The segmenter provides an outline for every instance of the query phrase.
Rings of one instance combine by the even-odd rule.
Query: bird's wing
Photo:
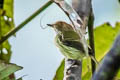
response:
[[[64,31],[63,34],[62,32],[63,36],[64,39],[61,40],[70,41],[80,41],[80,38],[78,34],[74,31]]]
[[[80,43],[81,42],[76,41],[64,40],[62,40],[62,36],[60,35],[56,35],[55,42],[56,45],[60,50],[63,54],[65,56],[68,58],[72,59],[76,59],[80,60],[85,57],[86,53],[85,55],[85,51],[83,47]]]
[[[77,41],[63,40],[65,41],[62,41],[63,44],[69,47],[71,47],[81,51],[83,52],[81,53],[85,53],[85,51],[82,43],[81,43]]]

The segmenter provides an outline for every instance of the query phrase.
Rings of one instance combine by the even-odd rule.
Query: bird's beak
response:
[[[53,27],[53,24],[47,24],[47,26]]]

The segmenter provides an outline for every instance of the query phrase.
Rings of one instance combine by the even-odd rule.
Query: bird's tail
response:
[[[99,63],[94,56],[90,55],[90,58],[97,64],[95,65],[99,65]]]

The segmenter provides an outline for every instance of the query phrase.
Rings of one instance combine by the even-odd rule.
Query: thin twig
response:
[[[95,57],[95,53],[94,40],[94,32],[93,28],[94,22],[94,17],[92,12],[92,8],[91,11],[88,22],[88,27],[89,39],[89,43],[92,50],[92,54],[90,54],[94,57]],[[94,60],[91,59],[92,68],[92,72],[93,74],[96,68],[96,65],[94,61]]]
[[[35,12],[29,17],[19,25],[15,28],[11,30],[11,31],[4,35],[0,41],[0,45],[6,40],[13,35],[18,31],[23,28],[26,24],[32,20],[34,19],[32,18],[34,18],[40,13],[43,11],[49,6],[53,3],[53,0],[51,0],[49,1],[39,9]]]

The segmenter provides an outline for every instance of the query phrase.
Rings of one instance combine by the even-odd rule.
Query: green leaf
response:
[[[96,53],[95,52],[96,58],[99,62],[100,60],[101,62],[101,59],[105,56],[107,52],[111,47],[114,40],[120,30],[120,24],[118,21],[115,26],[116,27],[112,27],[109,23],[104,23],[104,24],[99,26],[94,29],[95,41],[95,51]],[[83,72],[83,77],[82,75],[83,80],[87,80],[91,78],[91,76],[89,76],[93,74],[91,73],[86,70],[87,68],[86,67],[87,63],[85,61],[83,64],[83,70],[82,68]]]
[[[10,30],[14,28],[14,24],[13,13],[13,0],[4,0],[3,7],[4,8],[0,8],[0,40],[2,37],[3,36],[10,31]],[[8,40],[4,42],[2,43],[4,44],[0,45],[0,59],[5,61],[8,62],[10,61],[12,50],[11,52],[11,47],[8,41]]]
[[[17,71],[22,69],[22,67],[18,66],[19,65],[9,63],[9,64],[4,62],[0,60],[0,80],[5,79],[3,78],[8,78],[8,76]]]
[[[64,75],[64,71],[65,59],[63,59],[60,65],[57,70],[53,80],[63,80]]]
[[[90,80],[91,75],[92,77],[91,64],[91,59],[89,57],[89,63],[87,59],[84,59],[82,62],[82,80]],[[87,65],[91,66],[89,67],[89,69]]]
[[[82,80],[90,80],[91,76],[92,76],[92,72],[90,71],[88,71],[87,74],[82,77]]]
[[[94,30],[95,40],[95,47],[96,55],[96,59],[99,61],[104,57],[111,47],[113,42],[114,42],[115,39],[117,35],[120,30],[120,23],[117,22],[115,26],[116,27],[111,27],[113,26],[109,25],[109,23],[106,23],[98,27]]]

